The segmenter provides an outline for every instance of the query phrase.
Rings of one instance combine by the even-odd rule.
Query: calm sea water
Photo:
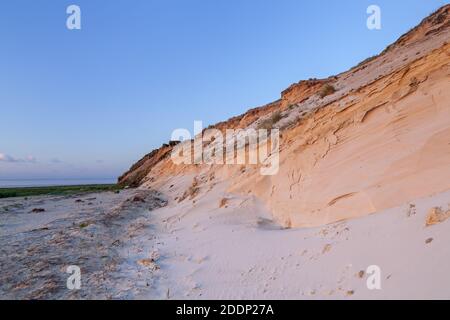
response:
[[[108,178],[106,179],[47,179],[25,180],[18,180],[0,179],[0,188],[17,187],[31,187],[54,186],[80,185],[101,184],[113,184],[117,182],[117,180],[113,178]]]

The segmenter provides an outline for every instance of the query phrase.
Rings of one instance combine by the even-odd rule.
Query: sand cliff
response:
[[[256,165],[175,165],[169,155],[173,146],[165,145],[144,158],[119,179],[120,184],[174,192],[173,185],[183,186],[174,197],[178,201],[192,201],[208,193],[220,182],[227,182],[227,193],[253,195],[263,202],[276,221],[287,227],[312,227],[370,214],[400,205],[412,200],[450,190],[450,46],[447,42],[450,37],[450,5],[446,5],[431,15],[377,56],[370,58],[348,71],[326,79],[313,79],[301,81],[282,92],[281,99],[260,108],[255,108],[244,114],[213,126],[221,131],[232,128],[258,128],[275,113],[279,113],[278,120],[271,125],[281,130],[279,173],[273,176],[262,176]],[[191,197],[182,197],[194,186],[195,192]],[[322,93],[325,86],[333,88],[330,92]]]

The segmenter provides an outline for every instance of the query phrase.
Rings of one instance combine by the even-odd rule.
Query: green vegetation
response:
[[[67,195],[85,193],[99,192],[104,191],[118,191],[123,188],[115,184],[96,184],[94,185],[85,185],[63,186],[36,187],[5,188],[0,188],[0,198],[20,197],[24,197],[42,195]]]
[[[80,223],[79,227],[82,229],[88,227],[90,223],[88,222],[83,222],[81,223]]]

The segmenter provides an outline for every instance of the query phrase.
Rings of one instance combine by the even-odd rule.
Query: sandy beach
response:
[[[216,187],[215,192],[199,197],[192,207],[190,201],[181,206],[171,196],[176,190],[166,194],[140,190],[127,190],[117,194],[111,192],[69,197],[38,197],[26,200],[20,198],[0,201],[1,227],[1,297],[15,299],[86,299],[370,299],[448,299],[450,295],[447,274],[450,266],[447,251],[449,221],[425,227],[426,216],[432,207],[449,208],[450,191],[428,197],[373,215],[346,222],[335,223],[318,228],[286,229],[273,222],[270,215],[253,196],[243,197],[225,193],[226,185]],[[65,268],[69,265],[80,265],[82,286],[80,290],[68,290],[66,286],[67,274]],[[368,276],[365,272],[370,265],[378,265],[381,271],[381,290],[369,290],[366,284]],[[42,213],[29,213],[36,207],[44,209]],[[222,198],[227,198],[226,205],[220,207]]]

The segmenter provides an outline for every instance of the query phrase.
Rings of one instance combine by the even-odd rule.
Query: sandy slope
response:
[[[150,247],[143,237],[134,244],[146,253],[157,249],[161,256],[159,262],[161,269],[155,276],[154,289],[142,294],[140,298],[251,299],[320,299],[425,298],[450,299],[450,279],[448,272],[450,265],[447,244],[450,239],[450,220],[430,227],[425,227],[425,218],[431,207],[438,206],[445,210],[450,206],[450,191],[422,199],[369,216],[354,220],[336,223],[318,228],[302,229],[284,229],[272,221],[270,213],[253,196],[241,197],[228,194],[226,207],[219,207],[226,185],[220,185],[213,193],[200,194],[194,205],[189,201],[180,206],[176,201],[154,212],[157,240]],[[382,290],[369,290],[366,285],[367,275],[361,277],[357,274],[371,265],[378,265],[381,269]],[[431,243],[425,243],[428,238],[434,239]],[[167,194],[177,194],[175,189]],[[184,181],[177,181],[180,186]]]

